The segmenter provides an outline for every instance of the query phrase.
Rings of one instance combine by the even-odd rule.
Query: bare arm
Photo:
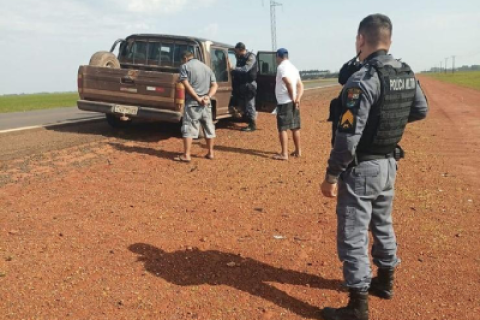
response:
[[[282,79],[284,82],[287,88],[289,96],[292,101],[296,101],[296,97],[294,97],[294,94],[293,85],[291,81],[288,77],[283,77]]]
[[[208,95],[209,96],[211,97],[215,95],[217,91],[218,87],[218,84],[216,82],[212,82],[210,88]]]
[[[188,79],[185,79],[181,81],[184,84],[186,91],[193,99],[199,103],[199,104],[204,105],[204,100],[199,97],[189,82]]]
[[[300,105],[300,103],[304,93],[304,87],[303,82],[299,79],[297,83],[297,96],[295,102],[296,107],[298,108]]]
[[[211,82],[211,83],[208,95],[203,98],[205,107],[206,106],[209,106],[211,103],[211,97],[215,95],[217,91],[218,87],[218,84],[215,82]]]

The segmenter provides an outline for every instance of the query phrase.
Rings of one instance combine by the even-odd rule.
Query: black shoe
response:
[[[392,299],[394,293],[393,289],[394,281],[394,268],[379,268],[378,271],[377,277],[373,278],[369,289],[369,293],[375,296],[379,297],[383,299]]]
[[[254,121],[250,121],[248,126],[246,127],[241,129],[241,131],[246,132],[252,132],[256,130],[256,122]]]
[[[368,291],[361,291],[357,289],[350,289],[349,294],[349,302],[347,306],[342,308],[331,308],[327,307],[322,310],[321,314],[324,320],[369,320],[368,309]]]

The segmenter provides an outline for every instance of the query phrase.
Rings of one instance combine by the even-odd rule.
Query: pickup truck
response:
[[[80,66],[78,72],[78,90],[80,98],[77,104],[80,110],[104,113],[109,124],[114,127],[122,127],[127,125],[134,119],[153,121],[179,123],[183,115],[185,92],[184,86],[179,81],[179,68],[181,64],[181,53],[186,50],[193,52],[195,57],[211,67],[216,76],[219,87],[217,93],[212,99],[212,104],[214,121],[241,115],[241,111],[232,104],[232,76],[228,66],[237,64],[233,46],[213,41],[192,37],[149,34],[135,34],[115,42],[110,51],[101,51],[94,54],[88,65]],[[275,85],[276,65],[275,52],[258,52],[259,67],[257,97],[257,111],[272,112],[276,105],[274,89]],[[118,57],[113,53],[119,44]]]

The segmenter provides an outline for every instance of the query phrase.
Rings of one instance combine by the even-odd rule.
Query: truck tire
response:
[[[91,66],[105,67],[117,69],[120,69],[120,63],[119,61],[113,53],[105,51],[101,51],[96,53],[91,57],[89,64]]]
[[[117,129],[126,128],[130,126],[132,122],[132,120],[127,121],[123,121],[119,118],[112,114],[106,114],[106,119],[108,124],[113,128]]]

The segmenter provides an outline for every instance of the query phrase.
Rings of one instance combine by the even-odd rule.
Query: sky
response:
[[[103,50],[109,50],[114,41],[135,33],[151,33],[196,36],[231,44],[243,41],[251,51],[271,50],[270,0],[51,0],[45,1],[31,0],[0,0],[0,61],[1,65],[0,94],[76,91],[76,78],[78,67],[88,63],[92,53]],[[393,23],[393,45],[390,52],[397,58],[402,58],[417,72],[429,69],[445,62],[446,57],[456,56],[456,66],[480,64],[480,0],[404,0],[400,1],[358,0],[276,0],[284,5],[276,8],[277,24],[277,46],[289,49],[291,61],[300,69],[318,69],[335,71],[355,55],[354,43],[359,21],[371,13],[382,13],[389,16]]]

